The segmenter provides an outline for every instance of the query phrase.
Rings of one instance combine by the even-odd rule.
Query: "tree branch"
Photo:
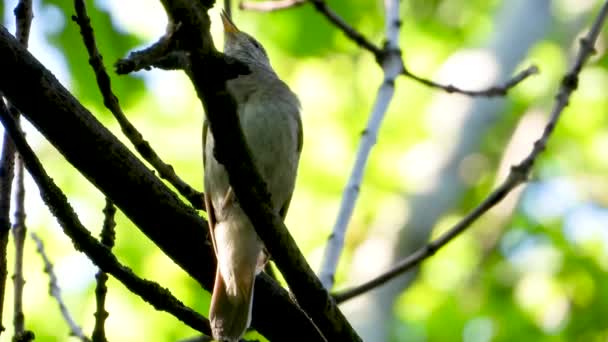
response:
[[[100,123],[57,81],[53,75],[25,50],[18,43],[4,28],[0,27],[0,88],[4,94],[62,154],[74,166],[103,193],[112,199],[118,208],[149,238],[175,262],[209,291],[212,287],[215,269],[215,260],[210,243],[206,242],[206,222],[200,218],[192,208],[187,206],[115,137]],[[307,316],[293,303],[286,292],[266,276],[262,275],[257,278],[255,291],[256,299],[253,309],[253,326],[270,340],[289,340],[295,331],[307,341],[318,341],[322,338]],[[279,311],[287,324],[276,325],[275,316]],[[202,2],[186,2],[195,6]],[[184,8],[184,16],[192,12]]]
[[[10,229],[10,202],[12,183],[14,175],[15,149],[12,142],[5,132],[3,140],[2,154],[0,158],[0,335],[4,329],[2,316],[7,272],[6,249],[8,242],[8,233]],[[26,48],[28,44],[30,28],[33,16],[31,0],[20,0],[14,11],[16,22],[16,36],[20,44]],[[9,103],[5,105],[0,91],[0,111],[4,112],[8,110],[18,118],[19,114]]]
[[[460,88],[450,84],[446,85],[435,82],[413,74],[405,68],[403,71],[403,75],[429,87],[440,89],[448,93],[456,93],[473,97],[495,97],[506,96],[509,91],[523,81],[532,75],[539,74],[538,66],[532,65],[519,73],[502,85],[498,85],[490,86],[489,88],[480,90],[469,90]]]
[[[332,289],[334,282],[334,277],[343,247],[347,228],[355,206],[367,161],[372,148],[376,142],[379,128],[394,94],[395,88],[394,84],[396,79],[402,71],[403,67],[399,45],[399,29],[400,25],[399,10],[399,0],[386,0],[385,5],[386,21],[385,25],[387,38],[386,51],[392,51],[386,57],[382,64],[384,79],[378,91],[376,99],[366,127],[361,138],[355,163],[343,195],[341,204],[337,219],[330,236],[325,250],[322,267],[320,271],[320,278],[326,289]]]
[[[243,10],[247,10],[263,12],[268,12],[282,10],[303,5],[310,0],[276,0],[274,1],[241,1],[239,4],[239,9]]]
[[[247,1],[243,1],[239,4],[240,9],[267,12],[287,9],[300,6],[306,3],[312,3],[316,9],[349,38],[363,48],[371,52],[375,57],[379,65],[382,66],[385,58],[392,53],[386,45],[382,48],[375,45],[366,38],[357,30],[344,21],[342,18],[329,8],[325,0],[280,0],[276,1],[265,1],[259,2]],[[517,85],[525,79],[534,74],[538,73],[538,67],[531,66],[503,85],[492,86],[483,90],[469,90],[460,88],[451,84],[444,85],[416,75],[404,67],[401,74],[428,87],[440,89],[448,93],[457,93],[473,97],[492,97],[505,96],[509,90]],[[396,27],[400,27],[400,22],[397,22]]]
[[[130,290],[152,305],[155,309],[168,312],[188,325],[204,333],[210,333],[209,321],[184,305],[167,290],[156,283],[137,277],[130,269],[122,265],[106,246],[98,242],[82,224],[65,196],[46,173],[41,164],[19,131],[14,120],[9,116],[1,115],[0,119],[9,133],[25,163],[27,169],[39,188],[42,199],[59,222],[64,232],[72,241],[76,250],[83,252],[99,267],[106,272],[111,274],[120,281]]]
[[[35,233],[31,233],[32,238],[36,244],[38,253],[40,254],[44,264],[44,272],[48,274],[49,278],[49,294],[57,301],[62,315],[70,329],[71,335],[76,337],[85,342],[90,342],[89,338],[85,336],[80,326],[75,322],[63,300],[60,288],[58,284],[57,278],[54,272],[52,264],[45,252],[43,243],[39,237]]]
[[[279,1],[272,1],[258,2],[242,1],[239,6],[241,9],[261,11],[265,12],[279,10],[287,9],[299,6],[305,3],[311,3],[317,11],[327,18],[330,22],[340,30],[351,40],[363,48],[371,52],[379,63],[384,57],[386,51],[382,49],[374,44],[362,34],[350,25],[327,5],[326,0],[281,0]]]
[[[260,237],[282,273],[299,304],[319,328],[328,341],[359,341],[359,338],[311,269],[281,219],[270,206],[270,196],[263,181],[255,167],[241,129],[234,100],[226,89],[226,81],[248,71],[239,69],[236,64],[228,64],[224,56],[215,49],[209,33],[209,18],[207,14],[208,8],[190,7],[188,11],[184,11],[185,2],[177,0],[162,0],[171,22],[178,22],[182,25],[175,38],[190,56],[190,64],[186,70],[204,107],[211,131],[215,139],[215,158],[226,168],[231,186],[241,206],[251,221]]]
[[[421,248],[397,264],[394,268],[363,284],[351,289],[345,290],[335,294],[334,298],[339,302],[345,301],[381,285],[419,264],[425,259],[433,255],[440,249],[465,230],[480,217],[509,194],[515,187],[527,181],[529,175],[539,154],[545,150],[548,141],[563,111],[568,104],[571,95],[578,87],[578,77],[587,59],[595,52],[594,45],[608,14],[608,0],[602,7],[589,32],[580,42],[581,46],[573,64],[562,80],[550,117],[541,136],[534,144],[531,153],[518,164],[512,167],[510,172],[505,181],[482,202],[461,220],[440,237],[427,245]]]
[[[15,35],[20,43],[25,47],[27,47],[28,43],[31,25],[33,19],[32,2],[31,0],[19,0],[19,2],[14,10],[14,14],[16,18],[16,33]]]
[[[7,274],[7,247],[11,223],[10,222],[10,208],[12,185],[14,174],[15,148],[12,141],[5,131],[2,148],[2,153],[0,159],[0,335],[5,329],[2,323],[2,316]],[[9,115],[8,109],[0,96],[0,111]]]
[[[15,222],[13,226],[13,233],[15,249],[15,268],[13,277],[14,287],[14,293],[13,320],[15,339],[19,336],[25,333],[25,319],[23,311],[23,290],[25,282],[23,274],[23,262],[24,248],[27,229],[25,222],[25,199],[24,176],[24,169],[22,157],[17,156],[16,161],[16,187],[17,185],[15,200],[16,204],[15,213]]]
[[[95,290],[96,300],[95,325],[92,335],[92,342],[107,342],[104,325],[109,313],[105,309],[105,299],[108,290],[106,284],[108,277],[104,271],[100,269],[96,275],[96,279],[97,281]],[[102,230],[100,236],[102,244],[110,250],[113,248],[115,239],[115,217],[116,209],[110,199],[106,197],[106,203],[103,210],[104,216],[104,220]]]
[[[148,142],[144,139],[142,135],[130,122],[120,107],[118,99],[113,92],[111,88],[111,80],[105,69],[102,56],[99,51],[96,45],[93,28],[91,27],[90,20],[87,13],[85,4],[83,0],[74,0],[76,15],[71,18],[79,25],[82,37],[89,56],[89,62],[95,74],[98,86],[104,99],[104,104],[114,116],[120,125],[123,132],[143,158],[151,164],[158,172],[161,178],[165,179],[175,187],[181,195],[188,199],[193,206],[198,209],[204,210],[203,198],[203,194],[195,190],[178,176],[171,165],[164,163]]]

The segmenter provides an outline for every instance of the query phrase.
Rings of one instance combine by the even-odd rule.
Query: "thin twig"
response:
[[[573,64],[562,80],[550,117],[541,136],[534,144],[531,153],[518,164],[512,167],[510,173],[502,184],[496,189],[481,203],[449,230],[437,239],[416,251],[396,265],[390,270],[363,284],[340,292],[333,295],[337,302],[343,302],[381,285],[416,266],[425,259],[433,255],[440,249],[465,230],[482,215],[508,195],[515,187],[527,181],[529,175],[539,154],[545,150],[548,141],[564,109],[568,104],[571,94],[577,89],[579,74],[588,58],[595,52],[594,45],[608,14],[608,0],[602,7],[589,32],[580,42],[581,46]]]
[[[25,319],[23,311],[23,291],[25,282],[23,274],[23,260],[25,240],[27,229],[25,222],[25,199],[24,172],[23,161],[20,156],[17,156],[16,163],[16,201],[15,215],[13,229],[13,233],[15,248],[15,268],[13,277],[14,287],[14,298],[13,321],[15,337],[22,335],[25,330]]]
[[[244,1],[240,3],[239,7],[244,10],[250,10],[263,12],[267,12],[287,9],[299,6],[308,3],[312,3],[318,11],[324,15],[331,22],[342,31],[352,40],[373,54],[380,65],[382,65],[384,60],[390,52],[387,46],[380,48],[372,43],[329,8],[324,0],[279,0],[277,1],[268,1],[256,2]],[[433,88],[441,89],[448,93],[457,93],[473,97],[494,97],[505,96],[509,90],[530,76],[538,73],[538,68],[535,66],[531,66],[502,85],[492,86],[486,89],[480,90],[469,90],[460,88],[450,84],[444,85],[416,75],[404,67],[401,74],[426,86]]]
[[[326,0],[283,0],[279,1],[254,2],[246,1],[242,1],[239,6],[242,9],[260,11],[273,11],[286,9],[296,7],[304,4],[305,3],[311,3],[317,11],[324,15],[330,22],[338,28],[350,39],[363,48],[371,52],[376,58],[376,60],[381,61],[385,55],[385,51],[381,48],[377,46],[350,25],[327,5]]]
[[[33,19],[32,2],[31,0],[20,0],[17,6],[15,7],[14,12],[16,19],[16,36],[18,40],[24,47],[28,46],[29,35],[31,26],[31,23]]]
[[[2,316],[5,290],[7,274],[7,260],[6,249],[8,242],[10,227],[10,203],[12,187],[12,183],[14,176],[14,165],[15,147],[9,135],[5,131],[3,140],[2,153],[0,159],[0,333],[5,329],[2,323]],[[0,111],[5,115],[11,115],[2,98],[0,98]]]
[[[82,224],[63,193],[46,173],[39,160],[35,155],[16,125],[15,121],[11,116],[2,114],[0,119],[13,140],[18,151],[23,158],[26,168],[38,186],[43,200],[57,219],[66,235],[70,237],[76,249],[84,253],[99,267],[106,272],[112,275],[121,282],[132,292],[138,295],[156,309],[160,311],[165,311],[171,314],[189,326],[209,336],[211,332],[208,320],[186,306],[171,294],[169,290],[154,282],[137,277],[129,268],[121,264],[113,254],[105,246],[98,242]]]
[[[94,34],[86,9],[85,4],[83,0],[74,0],[75,5],[76,15],[71,18],[79,25],[82,37],[90,58],[89,62],[93,69],[97,80],[98,85],[104,100],[104,104],[114,116],[120,125],[123,132],[135,147],[142,157],[148,161],[158,172],[161,178],[165,179],[175,187],[181,195],[188,199],[195,208],[203,210],[203,194],[195,190],[181,179],[175,172],[173,167],[163,162],[147,141],[143,137],[141,133],[132,125],[120,107],[118,99],[112,91],[111,86],[111,80],[104,67],[102,57],[96,45]]]
[[[0,158],[0,335],[4,330],[4,326],[2,325],[4,296],[6,283],[7,272],[6,249],[8,242],[8,233],[10,229],[10,198],[14,173],[15,148],[7,133],[5,132],[3,140],[2,154]],[[16,31],[15,35],[20,43],[27,49],[30,29],[33,16],[32,11],[32,4],[31,0],[20,0],[14,11],[16,19]],[[0,111],[9,111],[18,118],[19,112],[8,103],[6,105],[0,93]]]
[[[239,9],[243,10],[247,10],[263,12],[268,12],[287,9],[300,6],[308,2],[310,0],[279,0],[275,1],[241,1],[239,4]]]
[[[351,218],[358,195],[365,168],[372,148],[376,142],[379,128],[394,94],[395,88],[394,84],[395,80],[403,70],[403,66],[399,48],[399,28],[400,24],[399,11],[399,1],[395,0],[385,1],[386,7],[386,33],[387,39],[386,50],[393,52],[385,58],[383,65],[384,79],[378,91],[375,103],[372,109],[368,123],[360,142],[356,159],[347,185],[345,189],[337,219],[327,244],[319,276],[326,289],[332,289],[334,282],[334,278],[339,259],[344,245],[344,241],[348,224]]]
[[[82,330],[74,320],[69,311],[62,298],[61,290],[58,284],[58,281],[53,269],[53,265],[46,254],[43,243],[39,237],[35,233],[31,233],[31,237],[36,244],[36,248],[42,259],[44,264],[44,272],[48,274],[49,278],[49,293],[58,302],[61,313],[63,317],[66,321],[70,329],[72,335],[79,338],[81,341],[90,342],[89,338],[85,336]]]
[[[179,26],[170,23],[166,34],[162,36],[159,40],[150,46],[143,50],[130,52],[128,58],[120,59],[114,65],[116,73],[122,75],[141,70],[150,70],[152,66],[158,66],[159,61],[167,60],[172,43],[173,34]],[[187,64],[187,61],[181,61],[178,59],[185,57],[181,54],[177,54],[176,60],[168,67],[163,68],[166,69],[178,69],[179,66]]]
[[[95,291],[96,299],[95,325],[92,335],[92,342],[107,342],[104,325],[109,313],[105,309],[105,300],[108,289],[106,283],[108,279],[108,275],[100,269],[96,275],[97,282]],[[106,197],[106,203],[103,210],[104,216],[104,221],[100,237],[101,239],[101,243],[110,250],[113,248],[115,239],[115,217],[116,209],[110,198]]]
[[[415,75],[406,69],[403,70],[403,75],[429,87],[441,89],[448,93],[456,93],[474,97],[498,97],[507,95],[510,89],[516,86],[531,75],[537,74],[539,71],[538,66],[532,65],[516,75],[502,85],[498,85],[492,86],[486,89],[478,90],[468,90],[457,87],[451,84],[445,85]]]
[[[361,47],[373,53],[377,61],[383,60],[387,51],[386,49],[381,49],[370,41],[346,22],[335,12],[330,8],[324,0],[309,0],[319,12],[325,15],[328,20],[339,28],[345,35],[356,43]],[[394,24],[400,26],[399,21]],[[394,14],[398,17],[399,13]]]

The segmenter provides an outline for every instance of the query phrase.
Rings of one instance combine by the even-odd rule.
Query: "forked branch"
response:
[[[605,22],[608,15],[608,0],[603,5],[590,30],[585,37],[580,40],[580,47],[572,65],[562,80],[549,119],[541,136],[535,142],[530,153],[518,164],[512,167],[509,174],[503,183],[490,194],[487,198],[456,224],[440,237],[416,251],[401,261],[390,270],[356,287],[339,292],[333,295],[337,302],[342,302],[366,292],[381,285],[418,265],[424,260],[434,254],[470,226],[485,213],[503,199],[515,188],[526,181],[538,157],[544,150],[572,94],[577,88],[579,75],[586,61],[595,51],[594,45]]]

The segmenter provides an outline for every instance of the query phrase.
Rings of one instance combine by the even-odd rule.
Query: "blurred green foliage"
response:
[[[581,75],[579,86],[518,204],[502,220],[490,215],[424,263],[415,282],[403,292],[394,305],[395,322],[377,329],[389,329],[392,341],[602,341],[608,340],[608,208],[608,58],[604,50],[608,40],[604,29],[597,54]],[[358,48],[309,5],[292,10],[269,13],[235,12],[236,24],[259,39],[266,47],[276,70],[298,94],[303,106],[305,141],[297,187],[286,223],[315,269],[320,263],[325,242],[336,216],[340,198],[383,73],[370,54]],[[356,250],[379,225],[395,233],[406,218],[417,213],[407,212],[407,203],[419,190],[418,178],[411,175],[434,155],[413,153],[430,142],[439,123],[429,109],[442,93],[403,78],[396,81],[396,92],[368,165],[337,277],[337,288],[355,284],[351,279]],[[572,40],[583,31],[600,2],[581,13],[564,10],[576,2],[563,0],[553,3],[555,15],[550,34],[532,48],[523,64],[537,63],[543,73],[522,83],[508,95],[499,119],[480,142],[474,158],[481,166],[453,209],[438,222],[434,237],[481,201],[496,183],[498,168],[514,130],[534,109],[544,120],[576,44]],[[154,70],[120,78],[112,73],[113,88],[127,114],[161,156],[194,187],[202,188],[200,134],[203,111],[184,74]],[[475,0],[402,1],[401,43],[407,68],[417,74],[433,77],[451,55],[461,50],[480,47],[496,29],[493,18],[506,2]],[[71,21],[72,2],[64,0],[35,1],[34,33],[44,31],[40,25],[55,26],[55,30],[42,38],[44,46],[60,49],[72,93],[124,141],[116,124],[104,108],[76,24]],[[28,227],[44,237],[50,257],[54,260],[68,306],[85,331],[92,331],[94,307],[94,268],[73,247],[44,208],[33,185],[28,182]],[[114,60],[154,40],[154,34],[163,31],[164,22],[152,22],[156,33],[146,32],[145,17],[157,18],[162,9],[157,1],[128,1],[133,11],[121,10],[121,1],[87,1],[98,45],[109,71]],[[203,314],[207,312],[210,296],[166,257],[119,213],[115,254],[140,275],[171,289],[177,297]],[[159,313],[113,279],[109,281],[107,330],[110,341],[174,341],[196,333],[165,313]],[[69,332],[53,300],[47,296],[47,278],[31,243],[26,250],[26,326],[34,331],[38,341],[68,340]],[[93,232],[99,232],[102,220],[103,197],[33,130],[28,133],[50,173],[67,194],[82,219]],[[377,45],[383,44],[383,1],[328,1],[330,7]],[[64,22],[51,22],[38,15],[40,7],[58,7]],[[221,26],[214,8],[212,31],[221,47]],[[9,327],[12,304],[10,291],[6,295],[4,325]],[[15,2],[0,2],[0,10],[7,11]],[[452,146],[438,146],[444,152]]]

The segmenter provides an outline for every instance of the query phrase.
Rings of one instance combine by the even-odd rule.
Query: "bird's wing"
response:
[[[217,249],[215,240],[214,235],[214,230],[216,222],[215,212],[212,205],[210,196],[207,189],[205,189],[204,196],[204,202],[207,214],[207,218],[209,231],[209,239],[211,240],[214,252],[217,258]],[[203,156],[203,167],[205,173],[206,171],[206,141],[208,129],[208,123],[206,119],[204,119],[203,124],[202,136]]]
[[[203,167],[206,172],[205,164],[206,162],[206,139],[208,128],[208,123],[206,118],[205,117],[203,121],[202,136],[202,141],[203,151],[202,149],[203,157]]]

